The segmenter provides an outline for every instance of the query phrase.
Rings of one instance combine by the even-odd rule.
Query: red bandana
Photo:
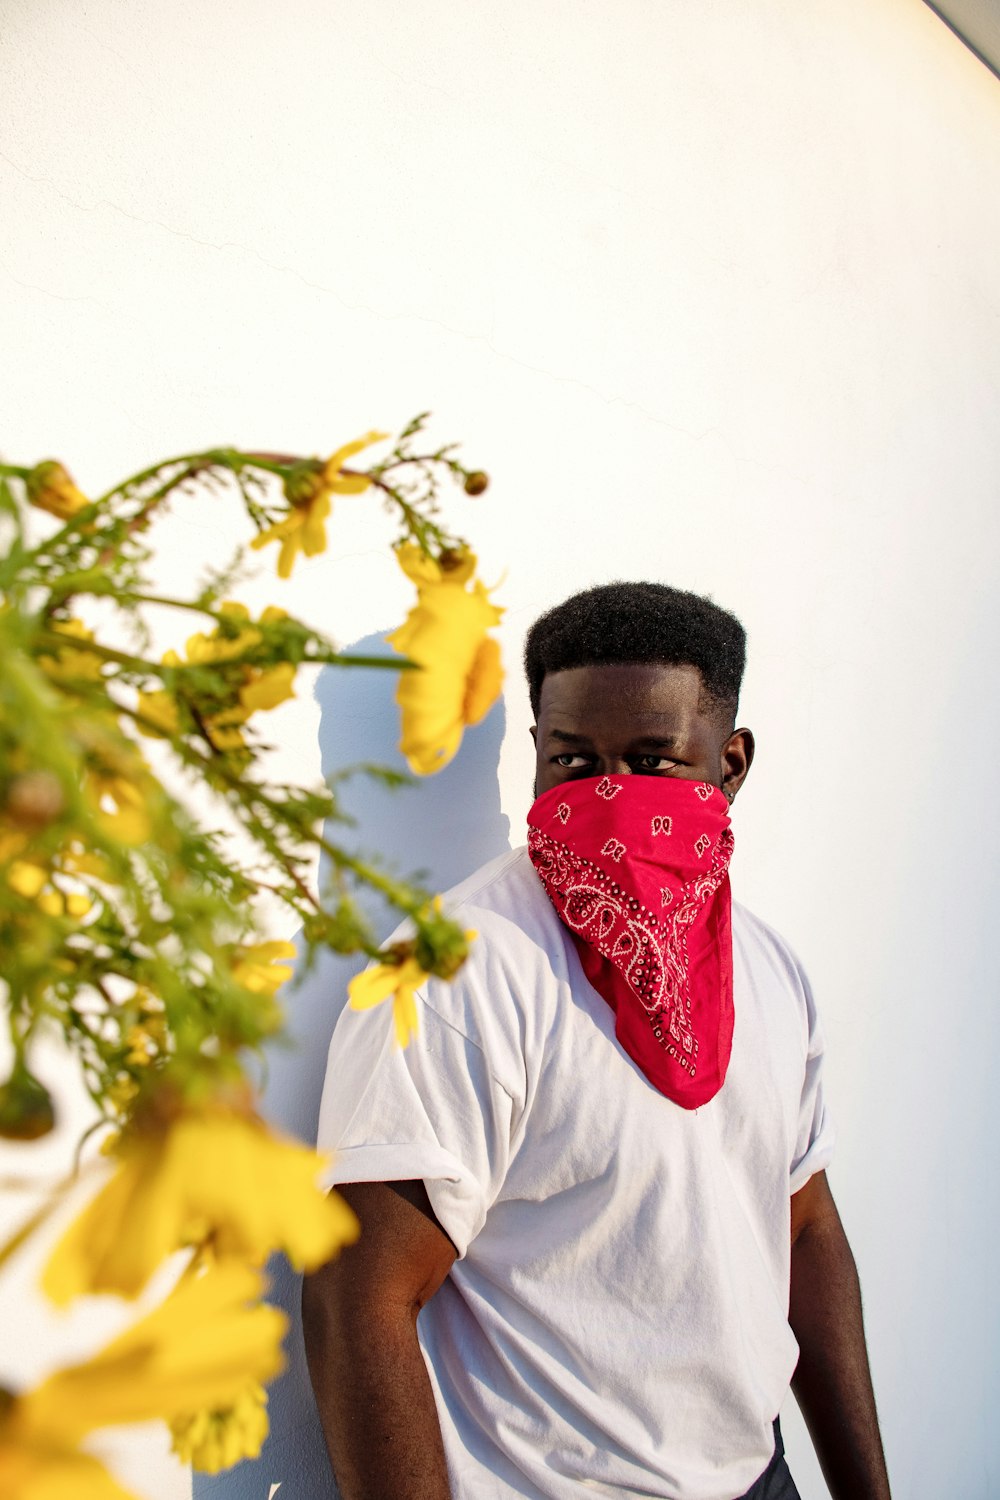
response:
[[[733,1036],[732,953],[728,867],[733,847],[726,798],[710,784],[675,778],[628,775],[574,780],[543,792],[529,812],[528,852],[558,915],[572,934],[587,979],[616,1012],[616,1038],[655,1088],[684,1108],[695,1108],[711,1099],[724,1083]]]

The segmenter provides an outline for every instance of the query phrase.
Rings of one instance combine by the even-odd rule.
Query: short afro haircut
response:
[[[701,675],[704,692],[712,707],[734,725],[745,662],[746,632],[738,620],[709,599],[659,583],[618,581],[581,591],[543,614],[530,628],[525,643],[524,662],[533,713],[538,714],[543,680],[547,674],[584,666],[640,664],[694,665]]]

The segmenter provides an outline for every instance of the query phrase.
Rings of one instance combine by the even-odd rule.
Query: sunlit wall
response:
[[[710,594],[745,620],[751,648],[741,719],[757,731],[758,759],[736,809],[735,893],[787,935],[810,971],[826,1023],[840,1147],[830,1175],[861,1269],[875,1378],[896,1492],[913,1500],[984,1499],[1000,1489],[995,1241],[1000,1228],[992,1076],[1000,1042],[993,929],[997,829],[991,761],[999,727],[994,681],[999,420],[1000,85],[919,0],[394,0],[87,0],[4,0],[0,8],[0,452],[18,462],[59,454],[92,492],[154,457],[223,441],[312,453],[432,407],[437,437],[457,437],[494,480],[482,501],[456,497],[451,519],[477,539],[485,578],[502,581],[509,680],[499,793],[516,842],[531,792],[530,719],[516,671],[520,639],[535,614],[578,586],[618,577],[654,577]],[[393,625],[408,602],[385,545],[392,529],[366,496],[343,500],[335,553],[278,584],[269,559],[246,597],[295,610],[346,641]],[[0,1382],[45,1368],[64,1335],[26,1300],[33,1268],[22,1261],[0,1296],[7,1329]],[[235,512],[202,504],[163,530],[162,578],[182,584],[197,548],[228,556]],[[271,718],[285,774],[317,775],[319,706],[307,696]],[[131,1483],[156,1500],[186,1496],[189,1482],[146,1437],[115,1447]],[[789,1410],[785,1434],[804,1500],[826,1496],[802,1429]],[[68,1100],[64,1135],[24,1158],[55,1172],[79,1104]],[[114,1311],[99,1309],[74,1325],[80,1340]]]

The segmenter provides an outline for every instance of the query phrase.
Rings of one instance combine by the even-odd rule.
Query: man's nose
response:
[[[602,774],[614,776],[618,774],[622,776],[632,774],[632,769],[628,762],[615,756],[602,757]]]

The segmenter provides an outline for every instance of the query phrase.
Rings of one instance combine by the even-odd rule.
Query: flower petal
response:
[[[240,702],[247,713],[271,709],[290,698],[294,697],[294,681],[296,673],[296,664],[291,662],[281,662],[272,667],[264,669],[256,679],[240,688],[239,693]]]
[[[182,1116],[161,1133],[137,1133],[121,1140],[117,1172],[65,1232],[43,1271],[43,1288],[60,1305],[83,1293],[108,1292],[135,1297],[168,1254],[188,1244],[212,1243],[217,1252],[257,1262],[280,1248],[298,1265],[313,1269],[357,1234],[357,1223],[345,1205],[325,1194],[316,1184],[326,1161],[316,1151],[273,1134],[254,1118],[216,1109]]]
[[[387,638],[396,650],[403,652],[421,668],[401,674],[395,697],[402,711],[401,749],[413,771],[422,775],[431,774],[449,763],[459,747],[467,722],[478,722],[496,696],[502,679],[497,648],[492,645],[482,654],[487,630],[499,620],[501,611],[491,603],[485,589],[477,582],[471,590],[444,576],[440,582],[418,585],[418,601],[403,624]],[[403,558],[400,565],[418,570],[424,565],[416,558]]]
[[[493,637],[486,637],[481,643],[467,681],[463,713],[466,724],[472,726],[480,723],[498,697],[502,688],[503,676],[499,643]]]
[[[404,985],[396,994],[393,1005],[393,1015],[396,1045],[401,1049],[405,1049],[418,1031],[418,1015],[413,988]]]
[[[104,1500],[137,1500],[134,1492],[123,1489],[103,1465],[92,1456],[44,1439],[22,1438],[18,1431],[15,1415],[11,1430],[0,1437],[0,1494],[7,1500]]]
[[[393,995],[398,986],[400,969],[400,965],[380,964],[366,970],[348,983],[348,992],[350,1008],[358,1011],[374,1007],[382,1003]]]
[[[371,430],[360,438],[347,443],[337,450],[327,459],[324,467],[323,476],[326,483],[331,485],[338,476],[341,468],[348,459],[368,446],[388,438],[390,434],[375,430]]]
[[[203,1274],[187,1275],[159,1306],[124,1332],[91,1360],[56,1372],[19,1400],[18,1421],[27,1432],[55,1433],[71,1441],[106,1425],[174,1417],[202,1406],[222,1406],[239,1394],[249,1380],[267,1381],[282,1368],[281,1342],[288,1320],[278,1309],[256,1302],[262,1288],[262,1277],[245,1265],[231,1262],[214,1265]]]
[[[290,577],[296,556],[301,546],[301,528],[286,537],[280,550],[277,570],[279,577],[286,579]]]

